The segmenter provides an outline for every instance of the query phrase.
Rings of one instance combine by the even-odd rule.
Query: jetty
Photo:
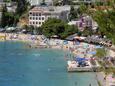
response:
[[[67,67],[67,71],[70,72],[95,72],[99,71],[100,67],[100,66],[96,60],[95,63],[96,61],[95,65],[91,64],[91,62],[89,61],[84,62],[86,63],[79,63],[75,61],[67,61],[68,66]]]

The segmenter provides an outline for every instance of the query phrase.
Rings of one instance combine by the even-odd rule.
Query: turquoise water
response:
[[[90,82],[92,86],[98,86],[96,81],[95,79],[95,75],[92,73],[68,73],[66,69],[66,62],[64,58],[64,56],[65,52],[60,50],[48,49],[29,49],[24,46],[25,44],[17,42],[1,42],[0,45],[0,86],[89,86]]]

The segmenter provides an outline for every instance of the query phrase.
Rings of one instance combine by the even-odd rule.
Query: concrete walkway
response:
[[[106,80],[104,80],[105,75],[104,74],[103,72],[98,72],[97,74],[96,72],[96,77],[97,81],[99,81],[102,86],[108,86],[106,84]]]

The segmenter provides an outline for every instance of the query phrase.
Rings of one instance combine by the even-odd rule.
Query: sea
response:
[[[7,42],[0,42],[0,86],[90,86],[91,83],[91,86],[98,86],[95,76],[95,73],[83,72],[68,73],[67,70],[67,62],[64,57],[64,56],[67,52],[62,50],[56,49],[34,49],[28,48],[26,44],[25,43],[17,42],[5,41]]]

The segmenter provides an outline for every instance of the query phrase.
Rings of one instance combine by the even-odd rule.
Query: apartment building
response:
[[[39,27],[49,18],[55,18],[65,20],[67,20],[67,15],[70,10],[70,6],[57,6],[59,7],[49,6],[50,7],[46,6],[42,7],[44,6],[40,7],[42,6],[37,6],[35,7],[29,11],[29,25],[31,25]]]

